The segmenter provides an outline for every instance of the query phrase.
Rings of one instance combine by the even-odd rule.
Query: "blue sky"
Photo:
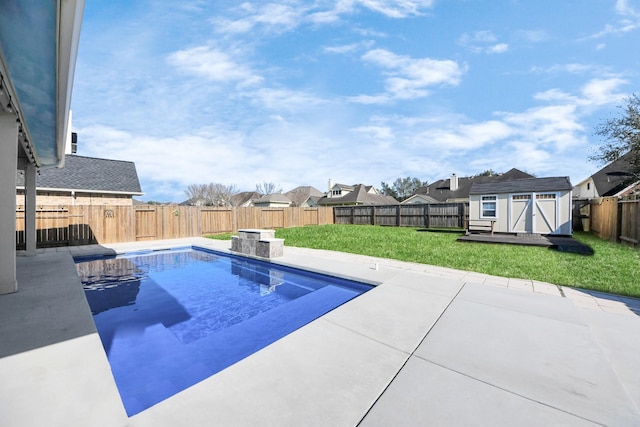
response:
[[[258,183],[273,182],[286,191],[300,185],[311,185],[325,192],[329,178],[338,183],[375,185],[408,176],[431,182],[451,175],[468,176],[490,169],[501,173],[515,167],[540,176],[569,176],[575,185],[602,166],[587,160],[599,142],[594,126],[620,111],[615,107],[640,87],[640,0],[366,0],[253,2],[184,0],[94,0],[86,2],[73,93],[73,129],[79,133],[79,155],[135,161],[144,194],[141,200],[183,201],[187,185],[217,182],[252,191]]]

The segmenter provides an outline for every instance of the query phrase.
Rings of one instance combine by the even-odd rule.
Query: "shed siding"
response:
[[[513,211],[514,206],[511,202],[511,196],[515,194],[519,195],[526,194],[534,194],[533,192],[521,192],[519,193],[511,193],[497,194],[497,216],[494,231],[499,233],[524,232],[525,228],[524,222],[514,231],[514,223],[517,219],[511,216],[517,213]],[[571,213],[572,203],[571,191],[566,191],[554,192],[540,192],[535,194],[547,194],[552,193],[557,194],[557,211],[554,218],[550,221],[555,228],[553,234],[572,235]],[[470,201],[469,220],[481,220],[481,199],[482,195],[470,195]],[[528,228],[533,230],[537,233],[544,229],[545,223],[543,217],[535,220],[535,223]],[[532,195],[531,203],[535,202],[535,197]]]

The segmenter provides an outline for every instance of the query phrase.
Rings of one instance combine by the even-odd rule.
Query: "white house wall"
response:
[[[595,186],[592,178],[589,178],[574,187],[573,192],[573,196],[578,199],[588,199],[595,198],[599,197]]]

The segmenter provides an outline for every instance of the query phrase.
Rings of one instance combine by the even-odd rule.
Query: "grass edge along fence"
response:
[[[224,208],[166,205],[106,206],[91,206],[83,205],[66,207],[50,206],[39,206],[36,212],[36,233],[37,247],[48,247],[97,244],[194,237],[198,237],[209,234],[234,233],[239,229],[250,228],[267,228],[272,229],[329,224],[333,224],[333,208],[329,207],[308,208],[304,207],[271,208],[249,207],[238,207]],[[18,249],[25,249],[25,234],[24,211],[19,209],[16,213],[16,245]]]

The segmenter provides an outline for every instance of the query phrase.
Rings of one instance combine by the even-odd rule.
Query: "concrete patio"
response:
[[[227,252],[232,242],[199,238],[40,250],[36,257],[17,256],[19,292],[0,297],[0,425],[13,426],[324,426],[513,425],[640,426],[640,300],[578,290],[535,281],[503,278],[430,266],[334,252],[285,247],[283,256],[271,262],[378,284],[372,290],[236,364],[131,418],[127,418],[74,267],[72,256],[194,245]]]

